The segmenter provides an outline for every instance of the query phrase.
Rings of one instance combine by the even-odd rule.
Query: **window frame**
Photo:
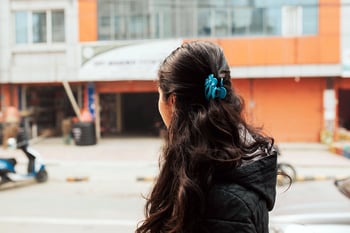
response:
[[[303,7],[299,5],[284,5],[281,9],[281,19],[282,17],[281,24],[281,32],[282,36],[302,36],[303,34]]]
[[[125,5],[121,4],[122,0],[98,0],[99,9],[97,15],[98,19],[97,40],[149,39],[182,38],[220,38],[257,37],[310,36],[318,34],[318,29],[319,19],[317,16],[319,13],[319,5],[313,2],[318,0],[310,0],[306,2],[299,0],[250,1],[220,0],[222,1],[212,0],[203,1],[193,0],[176,0],[174,3],[169,0],[153,0],[148,8],[144,7],[140,7],[142,0],[133,0],[133,6],[124,2]],[[139,9],[137,12],[140,17],[144,17],[144,26],[148,29],[133,34],[128,30],[130,22],[130,18],[136,11],[131,8]],[[293,13],[290,14],[291,19],[295,19],[297,26],[289,26],[293,33],[285,33],[286,22],[283,22],[283,7],[297,8],[298,13],[293,18]],[[115,22],[115,16],[119,16],[123,24],[120,36],[117,36],[115,23],[110,23],[106,25],[101,24],[106,16],[111,22]],[[308,27],[308,31],[304,31],[304,16],[310,17],[311,23]],[[111,13],[105,9],[109,3],[110,5],[109,9],[116,9]],[[304,11],[305,7],[311,7],[308,12]],[[180,15],[185,13],[189,11],[189,15]],[[245,13],[247,17],[239,17]],[[146,22],[147,16],[149,16],[148,22]],[[315,10],[310,9],[315,6]]]
[[[27,46],[32,45],[30,46],[36,45],[41,46],[39,45],[58,44],[64,44],[67,42],[66,23],[67,22],[66,17],[66,10],[63,8],[59,8],[55,9],[45,9],[15,10],[12,12],[13,26],[14,30],[12,30],[13,36],[13,42],[15,46]],[[45,27],[45,37],[46,41],[40,42],[34,42],[34,34],[33,29],[34,31],[33,18],[35,13],[45,13],[46,24]],[[26,38],[26,43],[17,43],[17,24],[16,19],[17,21],[16,14],[19,12],[25,12],[27,18],[26,29],[27,33]],[[64,19],[63,22],[63,41],[54,41],[53,38],[54,38],[53,33],[54,33],[53,28],[53,12],[63,12]]]

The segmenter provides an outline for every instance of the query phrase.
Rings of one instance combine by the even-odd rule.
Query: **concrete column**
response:
[[[78,80],[78,73],[80,66],[80,50],[78,38],[79,38],[78,31],[79,33],[78,22],[79,17],[78,13],[78,0],[73,1],[69,1],[65,10],[66,12],[66,16],[65,20],[66,26],[66,42],[67,46],[66,53],[67,69],[66,67],[67,74],[65,78],[71,80]]]
[[[10,47],[11,43],[10,39],[12,35],[12,30],[10,18],[10,5],[9,0],[1,0],[0,3],[0,83],[2,83],[7,82],[9,78],[10,60]]]
[[[122,114],[122,95],[121,93],[117,93],[116,96],[116,120],[117,120],[116,124],[117,132],[120,133],[122,132],[123,128],[122,121],[123,123]]]
[[[350,19],[350,0],[341,0],[340,2],[341,6],[340,23],[340,50],[343,73],[343,76],[350,77],[350,29],[349,25]]]

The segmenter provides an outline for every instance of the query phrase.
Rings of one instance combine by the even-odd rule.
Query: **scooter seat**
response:
[[[0,160],[3,161],[5,161],[9,163],[14,167],[15,166],[17,162],[15,158],[1,158]]]

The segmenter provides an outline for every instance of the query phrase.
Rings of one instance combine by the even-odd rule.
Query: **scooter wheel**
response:
[[[278,168],[277,185],[279,186],[283,186],[288,184],[290,185],[291,183],[296,181],[297,175],[295,168],[290,164],[286,163],[278,163]]]
[[[41,169],[37,174],[35,178],[36,178],[37,182],[41,183],[46,182],[48,178],[48,174],[46,170],[45,169]]]

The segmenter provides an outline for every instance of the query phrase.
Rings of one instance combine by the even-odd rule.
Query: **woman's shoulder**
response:
[[[213,218],[221,219],[223,218],[232,219],[236,219],[238,215],[242,219],[251,217],[251,216],[259,201],[259,196],[255,193],[236,183],[232,183],[228,184],[215,184],[210,190],[207,197],[207,205],[208,211],[210,211]]]

